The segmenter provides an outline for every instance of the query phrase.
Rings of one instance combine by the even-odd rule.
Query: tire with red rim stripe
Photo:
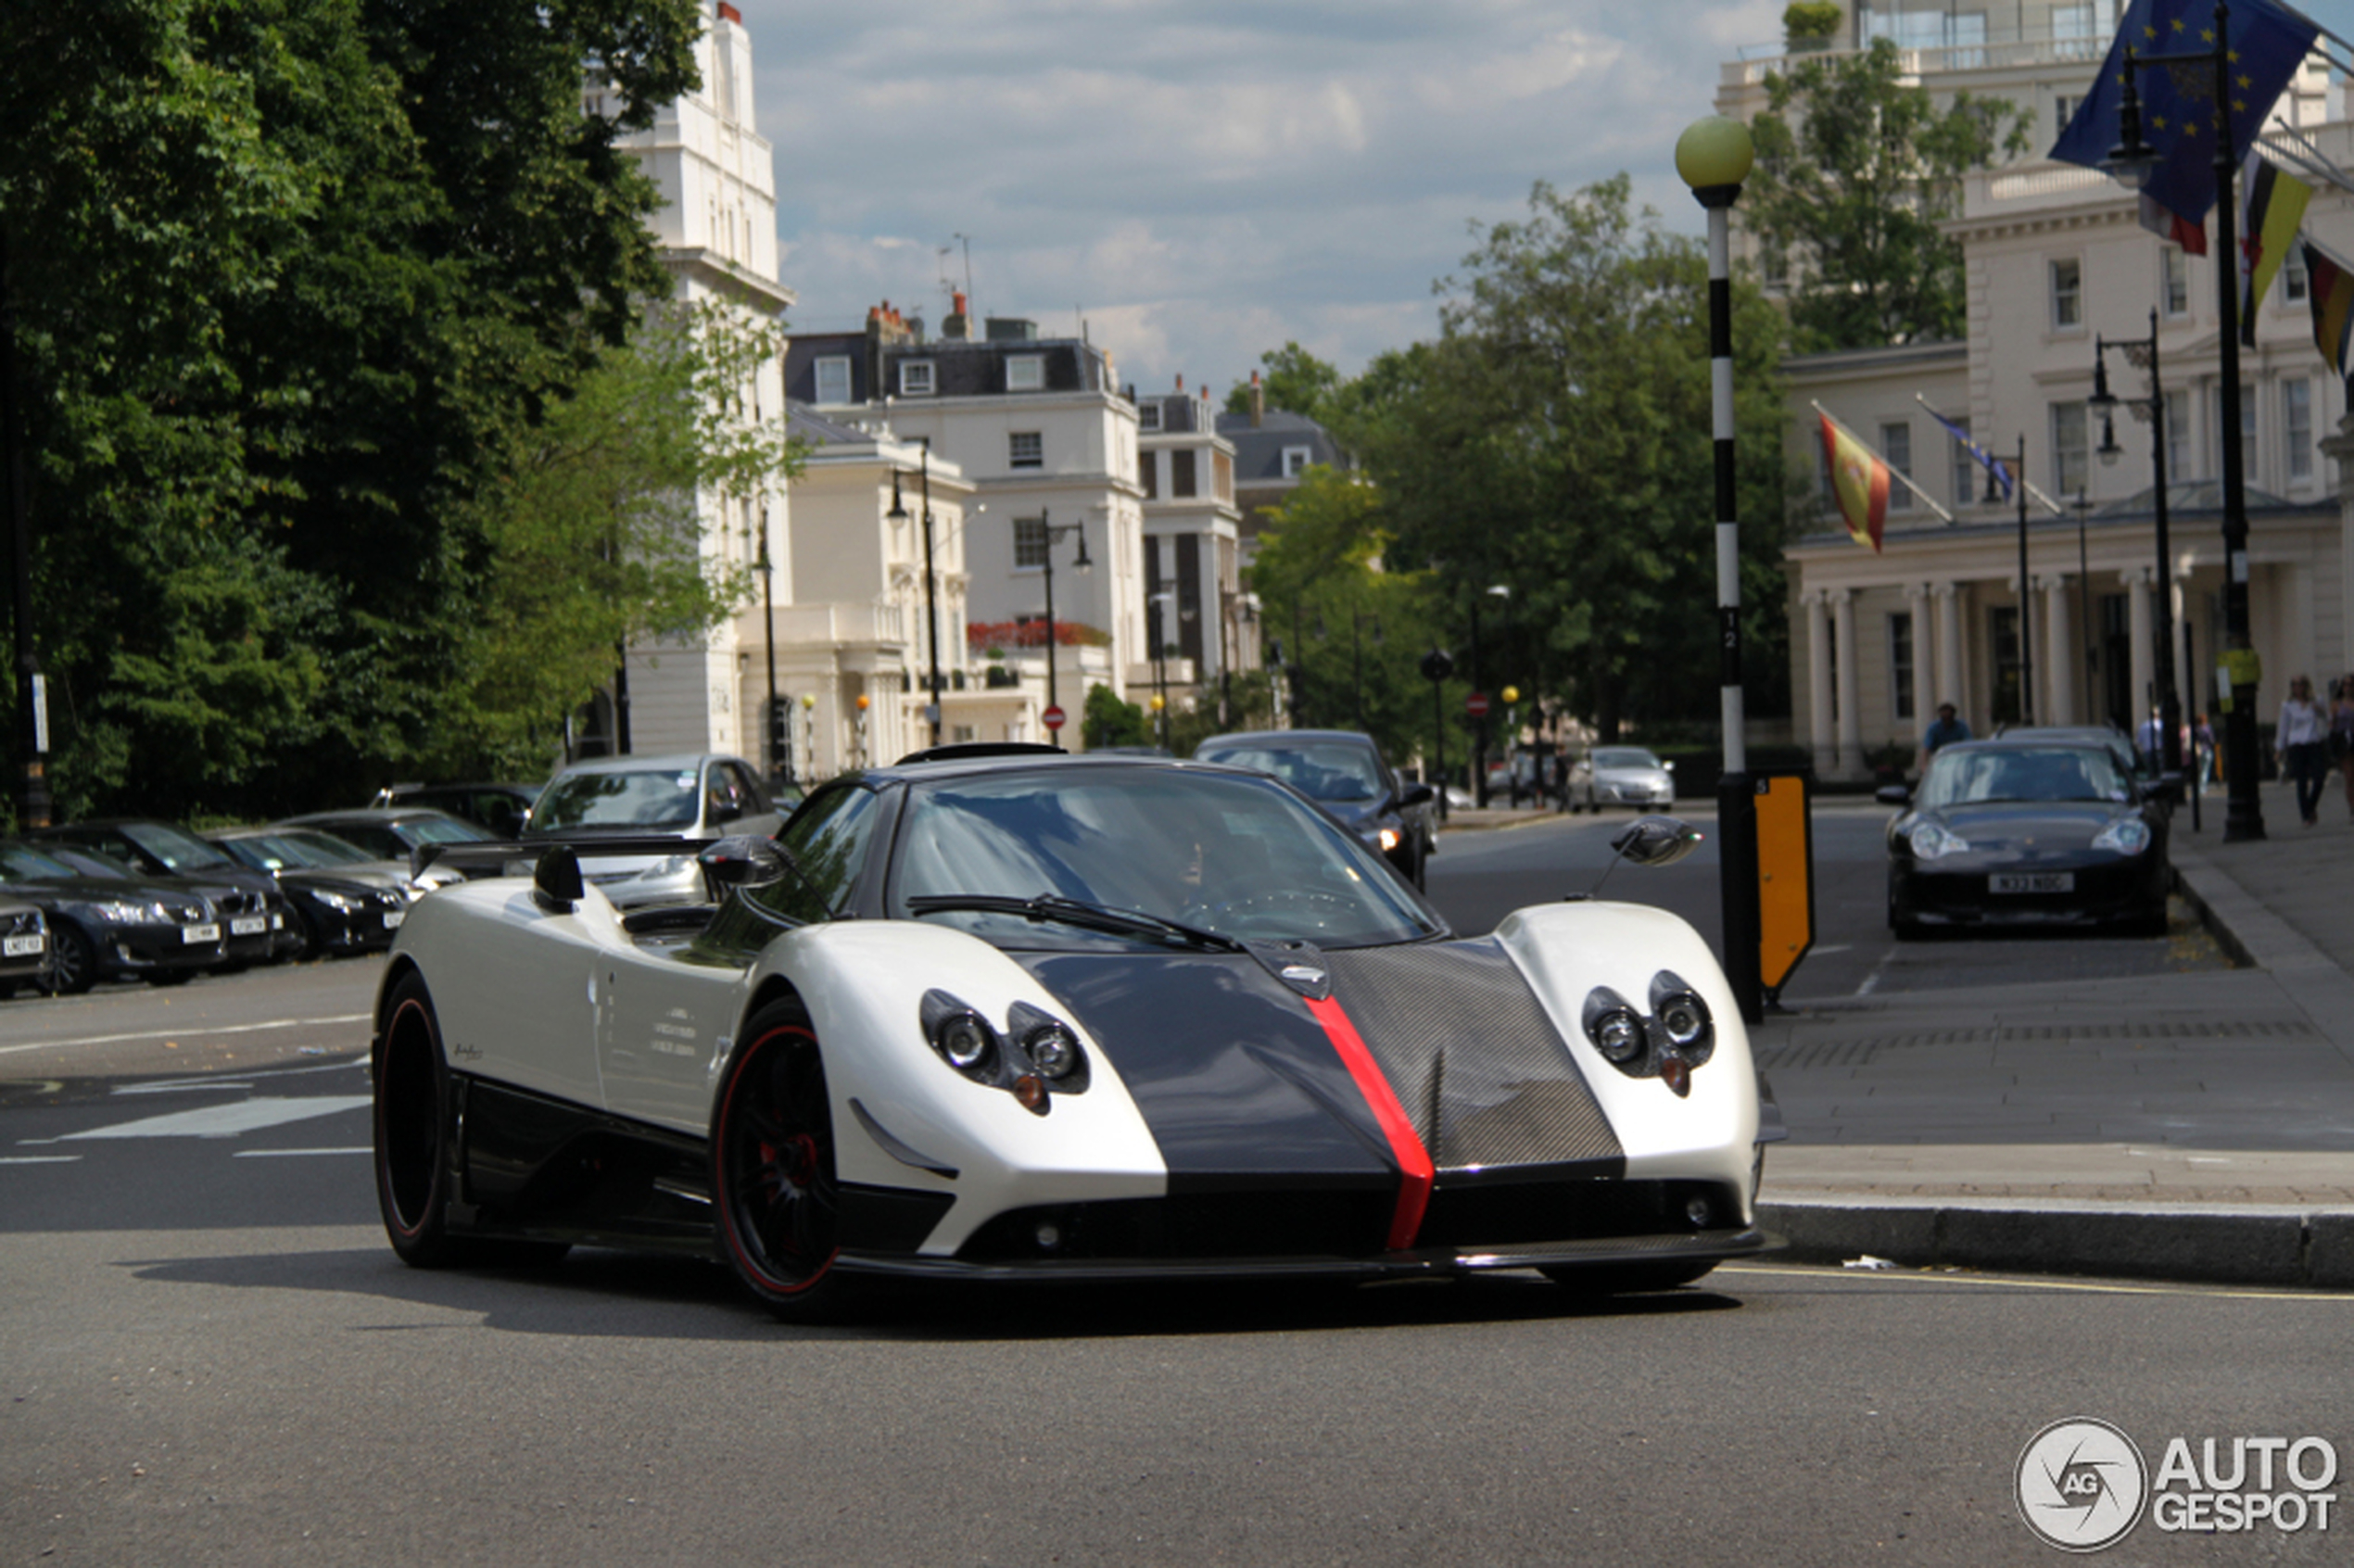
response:
[[[719,1252],[745,1287],[775,1315],[789,1321],[817,1321],[838,1315],[845,1306],[847,1284],[834,1268],[839,1249],[840,1210],[830,1107],[818,1043],[801,1006],[791,1002],[763,1006],[747,1023],[715,1104],[711,1138],[711,1184]]]

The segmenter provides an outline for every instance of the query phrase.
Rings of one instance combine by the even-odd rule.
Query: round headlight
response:
[[[1023,1040],[1024,1048],[1038,1071],[1050,1081],[1067,1078],[1079,1064],[1079,1044],[1069,1031],[1058,1024],[1050,1024],[1033,1031]]]
[[[960,1014],[943,1021],[937,1036],[937,1046],[950,1064],[961,1070],[973,1070],[987,1060],[993,1043],[992,1032],[980,1018],[970,1014]]]
[[[2148,847],[2152,840],[2152,834],[2146,822],[2139,816],[2126,816],[2113,822],[2092,840],[2093,847],[2130,854],[2139,854]]]
[[[1682,994],[1667,997],[1660,1005],[1658,1018],[1670,1042],[1679,1047],[1690,1045],[1702,1038],[1709,1028],[1709,1019],[1704,1006],[1696,996]]]
[[[1913,854],[1920,860],[1933,861],[1947,855],[1965,853],[1970,848],[1967,841],[1938,824],[1930,821],[1917,822],[1909,831],[1908,840]]]
[[[1589,1027],[1589,1034],[1596,1046],[1609,1061],[1618,1065],[1631,1060],[1644,1049],[1645,1035],[1641,1020],[1629,1009],[1614,1009],[1597,1018]]]
[[[1378,837],[1380,849],[1385,853],[1395,850],[1400,841],[1399,831],[1394,828],[1385,827],[1379,829]]]

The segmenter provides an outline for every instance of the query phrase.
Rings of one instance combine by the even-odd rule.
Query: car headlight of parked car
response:
[[[2126,816],[2114,821],[2093,839],[2093,848],[2109,850],[2124,854],[2137,854],[2147,849],[2154,839],[2147,823],[2138,816]]]
[[[1382,852],[1386,853],[1395,850],[1400,841],[1400,834],[1398,828],[1386,826],[1379,828],[1377,837],[1379,848]]]
[[[1906,837],[1914,855],[1919,860],[1933,861],[1949,855],[1966,853],[1971,848],[1968,841],[1938,824],[1930,821],[1916,823]]]
[[[314,896],[323,904],[341,913],[352,913],[363,907],[365,901],[361,898],[323,889],[314,890]]]
[[[110,900],[93,903],[83,906],[95,918],[107,924],[124,925],[164,923],[171,919],[171,913],[159,902],[142,902],[123,900]]]

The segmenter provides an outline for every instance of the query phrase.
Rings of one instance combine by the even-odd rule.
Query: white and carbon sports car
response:
[[[442,1265],[505,1243],[549,1254],[575,1242],[717,1254],[779,1316],[826,1316],[869,1281],[1320,1274],[1364,1278],[1526,1267],[1593,1288],[1662,1288],[1770,1245],[1752,1222],[1761,1130],[1760,1086],[1734,1001],[1703,940],[1678,917],[1647,906],[1573,901],[1515,912],[1488,937],[1462,940],[1374,854],[1276,780],[1215,765],[952,747],[825,785],[772,840],[730,839],[704,853],[716,904],[622,916],[582,879],[573,849],[539,849],[535,876],[489,876],[433,892],[409,914],[386,969],[373,1034],[377,1190],[393,1247],[412,1264]],[[1631,858],[1670,858],[1691,834],[1664,818],[1621,834]]]

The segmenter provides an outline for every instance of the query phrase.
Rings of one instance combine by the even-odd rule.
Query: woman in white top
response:
[[[2313,697],[2310,679],[2301,676],[2292,680],[2290,696],[2284,703],[2275,734],[2275,756],[2283,761],[2287,777],[2294,781],[2300,817],[2308,828],[2317,825],[2317,809],[2327,770],[2326,744],[2330,723],[2328,713]]]

